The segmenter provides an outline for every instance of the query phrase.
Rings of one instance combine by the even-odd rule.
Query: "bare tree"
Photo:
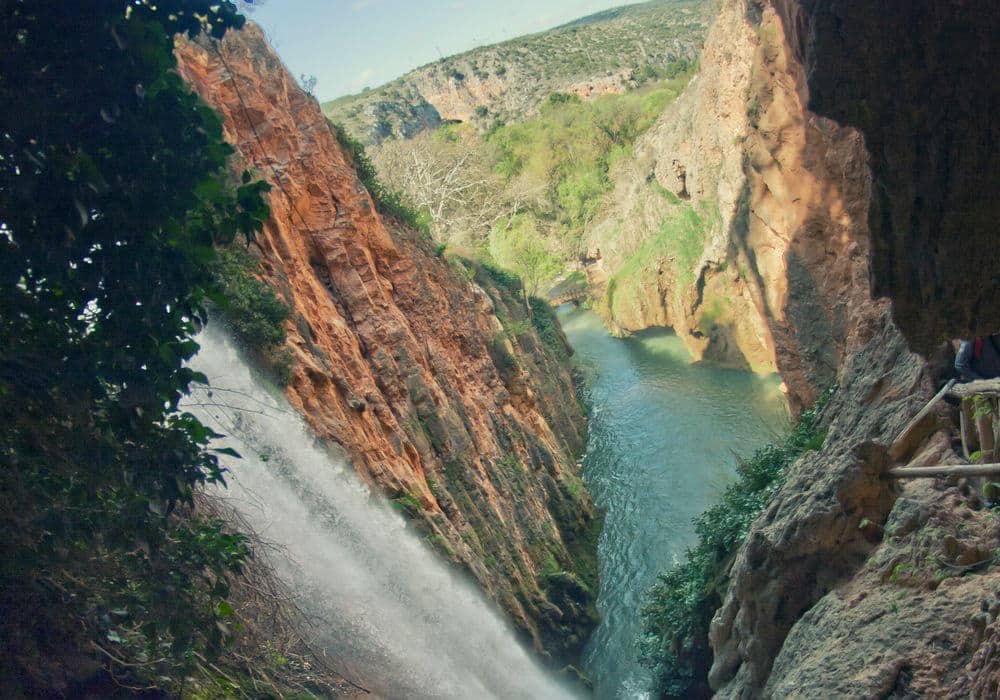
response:
[[[482,141],[448,137],[437,131],[404,141],[387,141],[372,150],[373,160],[383,180],[392,188],[402,191],[419,207],[430,213],[433,219],[432,232],[437,240],[461,246],[484,244],[497,223],[511,218],[531,204],[532,196],[540,196],[544,185],[536,186],[534,193],[517,181],[508,183],[492,169],[497,158],[491,145]]]

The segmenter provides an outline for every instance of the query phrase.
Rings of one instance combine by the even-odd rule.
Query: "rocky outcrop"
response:
[[[997,173],[990,73],[987,56],[999,12],[956,2],[950,9],[916,3],[897,13],[872,3],[780,0],[746,3],[731,0],[712,30],[703,63],[742,57],[738,49],[720,53],[719,36],[744,37],[752,27],[754,50],[747,81],[742,200],[729,215],[727,262],[748,263],[757,319],[795,396],[806,400],[819,382],[837,381],[839,393],[824,413],[829,429],[824,448],[799,460],[736,554],[723,600],[710,629],[714,660],[709,680],[719,697],[993,697],[997,687],[997,552],[1000,531],[973,483],[940,481],[894,483],[882,478],[893,439],[933,392],[942,377],[925,359],[945,336],[1000,328],[993,276],[1000,270],[985,225],[994,203],[967,194],[977,171],[986,184]],[[706,181],[703,154],[687,162],[673,154],[698,141],[687,134],[672,151],[658,152],[651,173],[660,186],[695,198],[705,191],[724,204],[725,174]],[[925,441],[901,461],[916,465],[960,462],[952,446],[952,415],[942,406]],[[710,287],[704,270],[721,267],[708,244],[690,283]],[[693,306],[689,317],[675,320],[697,350]],[[956,102],[930,105],[934,86]],[[953,50],[970,74],[964,75],[945,53]],[[736,330],[726,332],[740,348],[747,346]],[[872,292],[890,294],[891,300],[873,301]],[[967,154],[971,172],[958,166]]]
[[[861,0],[783,0],[775,3],[790,31],[795,49],[809,67],[810,108],[863,132],[871,157],[875,184],[870,221],[872,233],[871,270],[875,295],[892,297],[896,321],[915,349],[927,353],[945,338],[987,334],[1000,331],[1000,249],[997,230],[1000,206],[995,194],[1000,186],[1000,128],[1000,93],[995,87],[1000,79],[1000,6],[989,1],[919,0],[890,8]]]
[[[425,237],[381,217],[316,101],[297,86],[256,27],[251,26],[219,43],[179,43],[180,71],[207,103],[223,115],[227,140],[237,148],[240,165],[270,182],[271,217],[253,245],[259,254],[260,274],[293,310],[286,329],[295,367],[286,393],[321,438],[343,445],[364,480],[387,494],[441,554],[467,570],[543,652],[564,660],[577,656],[592,624],[597,519],[574,462],[583,447],[584,425],[566,365],[567,349],[553,329],[543,337],[533,329],[516,288],[508,281],[443,260]]]
[[[664,324],[677,330],[694,357],[782,373],[795,409],[812,403],[820,390],[835,383],[854,322],[849,315],[870,297],[867,276],[869,177],[867,155],[859,133],[808,111],[804,69],[786,40],[783,25],[775,11],[734,0],[725,1],[705,44],[699,75],[636,147],[636,159],[618,174],[617,211],[589,235],[590,258],[599,250],[603,268],[590,278],[605,302],[600,308],[614,326],[626,331]],[[679,257],[677,241],[663,235],[692,212],[701,212],[702,224],[684,242],[692,251]],[[613,279],[615,298],[630,289],[625,304],[607,298],[607,284]]]
[[[713,619],[710,636],[715,657],[709,679],[722,697],[751,697],[767,684],[773,660],[782,650],[790,630],[819,600],[853,577],[876,547],[871,531],[882,527],[897,498],[889,482],[880,478],[888,463],[887,446],[932,392],[933,386],[922,359],[909,351],[890,319],[888,305],[879,303],[857,334],[836,395],[824,412],[829,425],[824,448],[800,459],[790,471],[788,479],[753,526],[732,567],[725,600]]]
[[[408,138],[424,129],[435,127],[439,121],[473,123],[485,128],[497,120],[508,121],[533,116],[553,92],[570,92],[585,98],[624,92],[675,64],[694,62],[710,18],[711,3],[704,0],[656,0],[631,7],[617,8],[544,32],[481,48],[423,66],[386,85],[324,104],[325,113],[362,141],[376,144],[390,138]]]

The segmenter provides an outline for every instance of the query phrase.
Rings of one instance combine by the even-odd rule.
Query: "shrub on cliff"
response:
[[[282,349],[286,338],[285,322],[290,316],[290,308],[278,298],[273,288],[254,276],[258,263],[251,254],[237,245],[221,247],[218,251],[218,259],[214,267],[217,292],[215,300],[232,332],[256,361],[272,372],[279,383],[285,385],[290,381],[292,366],[290,354]]]
[[[708,641],[709,623],[721,601],[733,556],[746,537],[753,522],[783,482],[786,469],[804,452],[821,448],[825,435],[820,426],[820,412],[833,393],[829,390],[812,409],[803,413],[781,444],[770,444],[756,451],[750,459],[738,461],[737,480],[724,491],[719,503],[711,507],[694,521],[698,543],[687,551],[685,560],[663,574],[649,592],[642,612],[644,632],[639,642],[641,661],[653,671],[657,694],[665,697],[688,698],[710,697],[711,692],[706,679],[713,656]]]

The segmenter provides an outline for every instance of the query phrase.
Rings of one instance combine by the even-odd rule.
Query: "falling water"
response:
[[[322,622],[321,643],[329,654],[358,670],[377,693],[388,697],[429,698],[570,698],[574,695],[537,666],[499,615],[475,588],[455,576],[409,529],[403,519],[365,486],[342,457],[320,445],[280,393],[255,376],[220,329],[208,328],[198,339],[201,349],[191,366],[209,377],[211,389],[194,393],[184,407],[226,438],[220,442],[237,450],[244,459],[231,461],[226,496],[264,539],[280,546],[283,553],[272,563],[296,590],[305,613]]]

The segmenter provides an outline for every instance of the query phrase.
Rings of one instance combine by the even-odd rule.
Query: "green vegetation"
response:
[[[220,294],[215,297],[231,329],[247,351],[259,362],[273,371],[281,384],[288,384],[291,372],[291,355],[282,349],[286,338],[285,321],[290,317],[290,310],[277,296],[271,287],[253,276],[258,261],[245,249],[237,245],[220,248],[215,268],[216,281]]]
[[[695,280],[695,266],[702,255],[707,238],[711,229],[719,224],[720,216],[716,203],[707,200],[694,205],[677,199],[673,194],[659,188],[672,204],[655,236],[647,239],[625,260],[609,281],[603,302],[611,312],[636,305],[650,282],[648,277],[659,275],[660,263],[668,261],[678,283],[675,288],[679,295],[683,289],[691,287]]]
[[[585,102],[575,95],[554,93],[535,118],[506,124],[496,122],[485,134],[468,125],[449,125],[407,141],[387,142],[378,149],[375,161],[388,186],[406,191],[406,197],[432,216],[431,231],[436,240],[454,250],[469,251],[521,276],[526,296],[537,295],[579,255],[584,232],[597,219],[613,186],[613,173],[618,163],[630,159],[634,141],[652,126],[669,102],[680,94],[692,74],[683,71],[676,76],[621,95],[607,95]],[[687,228],[675,232],[685,246],[682,255],[696,249],[683,235]],[[710,215],[700,210],[691,214],[697,218]]]
[[[526,294],[535,295],[544,282],[553,278],[563,269],[563,263],[548,250],[537,229],[535,221],[525,215],[516,215],[506,222],[497,225],[489,237],[489,250],[492,258],[501,266],[512,271],[521,279]]]
[[[712,658],[708,640],[709,623],[725,592],[727,574],[735,553],[746,537],[753,522],[783,482],[787,468],[805,452],[820,449],[826,435],[820,425],[820,412],[833,393],[829,390],[811,410],[804,412],[782,443],[761,448],[749,460],[741,460],[737,467],[737,481],[725,489],[719,503],[705,511],[694,523],[699,542],[687,552],[685,560],[661,576],[651,590],[643,610],[644,635],[640,642],[642,660],[654,673],[657,692],[666,697],[706,697],[711,694],[707,684],[707,674]]]
[[[206,483],[225,483],[219,455],[236,453],[208,448],[214,433],[177,406],[192,382],[206,381],[184,364],[199,349],[191,336],[207,319],[207,300],[231,299],[249,328],[277,312],[276,307],[253,308],[262,296],[238,277],[216,277],[233,259],[215,253],[241,235],[252,240],[268,214],[264,183],[232,179],[220,119],[191,92],[174,70],[173,38],[178,34],[220,36],[245,21],[226,0],[142,0],[116,3],[5,3],[0,10],[6,48],[0,66],[0,163],[0,532],[0,640],[6,655],[0,674],[0,695],[13,698],[85,693],[111,697],[134,687],[172,697],[209,675],[239,674],[232,648],[250,659],[253,621],[241,613],[241,583],[253,567],[250,538],[232,529],[199,492]]]
[[[446,539],[441,534],[435,534],[427,537],[427,542],[434,548],[438,550],[447,557],[451,558],[455,556],[454,551]]]
[[[421,516],[424,510],[418,494],[410,490],[406,490],[399,493],[391,502],[394,508],[410,518],[417,518]]]
[[[610,172],[616,162],[630,157],[634,141],[652,126],[668,104],[680,94],[692,74],[685,72],[672,79],[619,95],[610,95],[584,102],[574,95],[552,94],[537,118],[495,127],[486,136],[487,143],[495,148],[493,169],[503,178],[504,189],[512,193],[539,192],[530,204],[510,219],[511,225],[529,226],[548,241],[553,252],[564,260],[576,257],[583,232],[600,211],[605,196],[612,188]]]
[[[561,360],[568,360],[570,351],[553,308],[548,302],[537,297],[529,297],[529,303],[531,310],[532,323],[542,342],[553,356]]]

